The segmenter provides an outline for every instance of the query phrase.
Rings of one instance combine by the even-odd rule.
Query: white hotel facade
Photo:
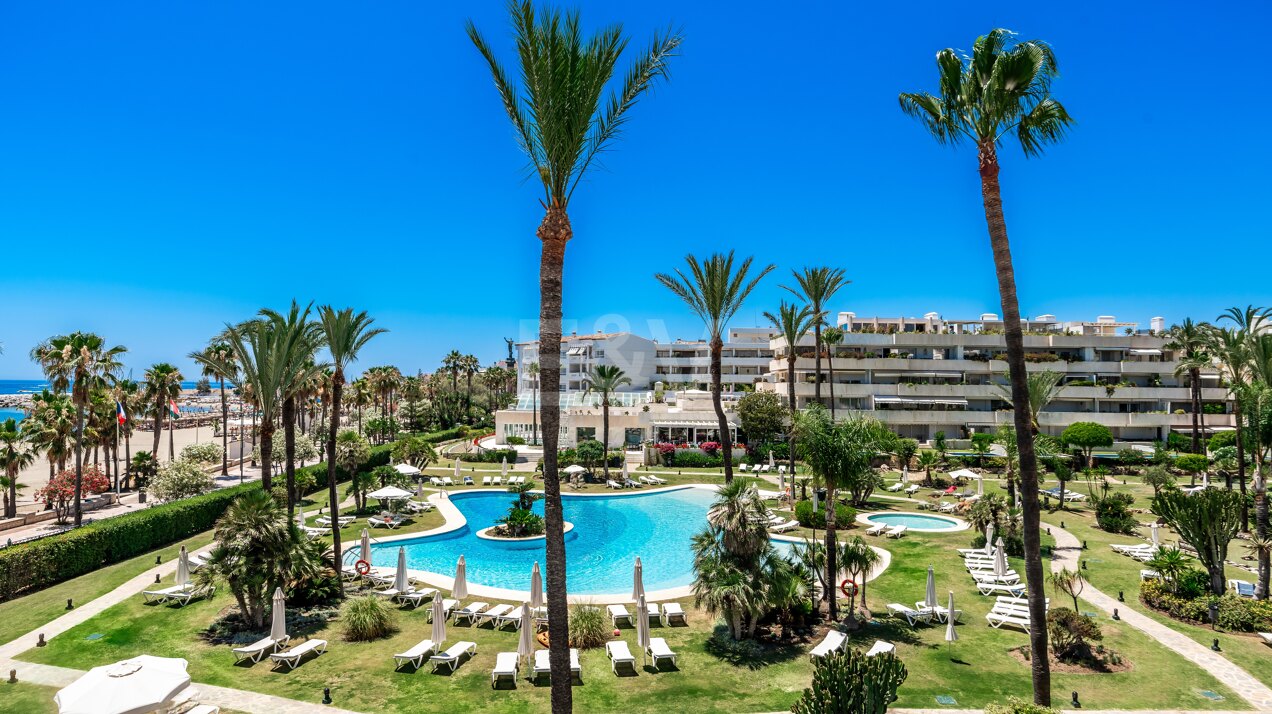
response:
[[[1011,424],[1012,414],[1003,392],[1007,370],[1002,320],[990,313],[973,320],[947,320],[932,312],[920,318],[888,317],[861,318],[851,312],[839,312],[835,323],[844,331],[843,343],[822,351],[822,404],[830,405],[832,387],[837,415],[861,411],[879,419],[900,435],[929,442],[939,431],[952,440]],[[1043,431],[1056,436],[1075,421],[1094,421],[1108,426],[1119,442],[1149,442],[1191,429],[1191,397],[1186,378],[1174,375],[1178,363],[1168,347],[1163,318],[1153,318],[1148,329],[1104,315],[1093,321],[1062,322],[1051,314],[1022,321],[1029,370],[1060,372],[1066,385],[1038,417]],[[653,441],[718,441],[718,429],[709,398],[709,350],[703,341],[661,343],[629,333],[569,335],[562,340],[562,445],[600,436],[600,413],[595,395],[585,395],[587,373],[600,364],[620,366],[632,381],[611,407],[610,447]],[[787,399],[787,344],[772,328],[731,328],[722,356],[726,409],[733,428],[738,424],[732,405],[743,392],[762,389]],[[538,385],[528,366],[538,360],[538,342],[518,343],[518,404],[496,414],[496,438],[500,443],[509,435],[529,436]],[[1222,387],[1217,370],[1202,372],[1203,423],[1209,433],[1235,428],[1228,391]],[[816,376],[812,334],[796,346],[795,397],[799,409],[814,401]]]

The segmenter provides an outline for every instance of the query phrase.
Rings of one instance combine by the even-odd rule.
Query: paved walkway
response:
[[[1130,603],[1118,601],[1087,583],[1079,597],[1110,614],[1116,607],[1122,621],[1146,634],[1165,647],[1176,652],[1201,667],[1248,702],[1258,711],[1272,712],[1272,690],[1228,659],[1189,637],[1150,618],[1130,607]],[[1043,523],[1042,528],[1049,528],[1056,544],[1051,570],[1058,571],[1064,568],[1080,570],[1079,558],[1082,550],[1080,541],[1070,533],[1054,525]]]

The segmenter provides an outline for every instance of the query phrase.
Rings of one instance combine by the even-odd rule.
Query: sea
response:
[[[49,387],[48,382],[42,379],[0,379],[0,395],[7,395],[37,393]],[[0,407],[0,422],[10,418],[20,421],[25,417],[21,410]],[[194,390],[197,386],[197,381],[183,381],[181,385],[183,389]],[[183,407],[181,411],[205,411],[205,408],[195,407]]]

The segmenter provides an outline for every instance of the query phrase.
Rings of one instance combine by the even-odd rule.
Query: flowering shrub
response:
[[[58,523],[64,523],[74,503],[76,475],[72,468],[60,472],[44,487],[35,492],[34,498],[53,506]],[[110,489],[110,482],[97,466],[88,465],[83,467],[80,493],[81,499],[88,495],[105,492]]]
[[[219,463],[222,461],[223,451],[222,447],[215,443],[207,442],[199,444],[190,444],[183,448],[180,455],[182,460],[206,464]]]
[[[1141,598],[1145,604],[1162,611],[1178,619],[1209,625],[1209,606],[1213,602],[1218,605],[1218,627],[1234,631],[1267,631],[1272,629],[1272,601],[1261,601],[1237,597],[1231,594],[1222,596],[1207,595],[1191,598],[1172,593],[1168,585],[1156,580],[1144,582],[1141,586]]]
[[[675,451],[677,447],[675,445],[668,443],[659,443],[655,445],[661,455],[665,455],[671,453]]]
[[[721,446],[720,442],[709,441],[701,444],[700,448],[708,454],[714,456],[720,450]]]
[[[212,475],[208,474],[199,463],[183,457],[159,469],[157,473],[151,480],[149,487],[151,492],[162,501],[172,501],[202,494],[212,490],[215,484]]]

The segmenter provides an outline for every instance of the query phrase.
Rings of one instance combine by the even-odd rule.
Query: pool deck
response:
[[[467,523],[466,517],[452,501],[446,491],[438,491],[429,496],[428,500],[446,520],[444,524],[428,531],[374,538],[374,544],[382,545],[416,540],[449,533],[464,527]],[[690,489],[717,491],[718,486],[710,484],[680,484],[675,486],[596,493],[562,493],[563,498],[600,498],[631,497]],[[487,598],[511,602],[526,601],[530,598],[530,591],[500,588],[467,582],[469,598]],[[570,595],[569,602],[576,604],[632,604],[636,602],[629,592],[622,593]],[[423,570],[407,569],[411,578],[442,590],[452,590],[454,583],[453,576]],[[646,591],[645,596],[648,602],[683,599],[692,596],[692,585]],[[867,582],[877,577],[890,565],[891,554],[884,549],[871,546],[880,556],[880,564],[866,577]],[[805,542],[803,538],[773,534],[770,540],[797,543]],[[485,492],[507,494],[504,488],[465,489],[462,493],[474,493]],[[355,540],[344,549],[345,554],[361,545]]]

